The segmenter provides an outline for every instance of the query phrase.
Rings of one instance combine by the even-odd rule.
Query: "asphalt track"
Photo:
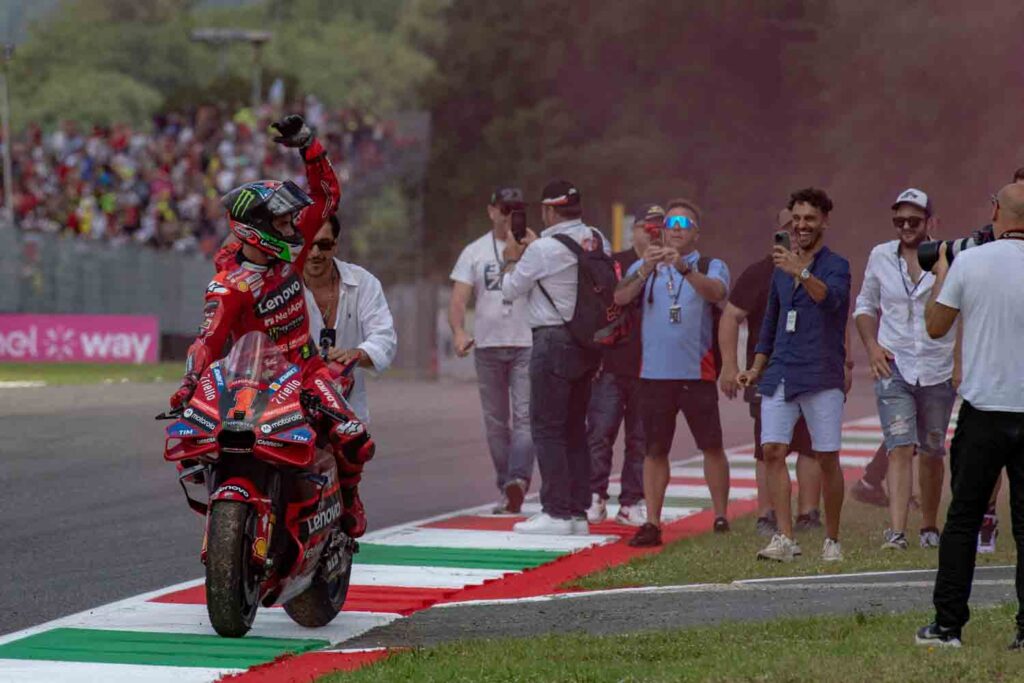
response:
[[[731,621],[759,621],[859,613],[878,614],[931,611],[935,570],[922,570],[839,576],[741,581],[733,583],[587,593],[547,600],[499,601],[494,604],[456,604],[437,606],[372,630],[344,644],[344,648],[425,647],[456,640],[522,637],[553,633],[584,633],[592,635],[611,635],[702,626]],[[1014,567],[982,567],[977,570],[971,597],[971,607],[1001,604],[1014,598]],[[1009,619],[1006,625],[1008,640],[1013,634],[1013,624]],[[914,634],[907,633],[908,643]]]
[[[0,635],[91,607],[202,576],[198,557],[203,520],[186,508],[172,468],[161,459],[163,424],[152,420],[175,387],[169,384],[117,384],[0,390]],[[372,530],[494,500],[493,472],[485,446],[476,387],[472,383],[381,380],[370,382],[372,431],[378,443],[377,457],[368,467],[362,490]],[[751,424],[745,403],[721,401],[725,446],[737,446],[751,441]],[[874,398],[868,378],[858,378],[847,406],[846,420],[874,414]],[[692,439],[681,421],[672,458],[680,458],[695,452]]]

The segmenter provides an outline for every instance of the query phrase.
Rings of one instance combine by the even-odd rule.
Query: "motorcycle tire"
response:
[[[347,597],[352,571],[352,553],[350,548],[346,547],[343,561],[346,565],[334,579],[328,581],[324,576],[324,567],[323,560],[311,584],[305,591],[284,604],[284,609],[291,619],[300,625],[309,628],[315,628],[324,626],[331,622],[341,610]]]
[[[207,610],[211,623],[218,634],[224,637],[242,637],[250,630],[258,607],[259,581],[250,560],[251,536],[255,526],[255,512],[249,504],[233,501],[218,501],[213,504],[210,514],[206,562],[206,587]]]

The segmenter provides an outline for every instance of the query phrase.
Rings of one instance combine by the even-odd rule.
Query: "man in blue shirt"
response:
[[[824,246],[824,238],[833,204],[823,189],[809,188],[792,193],[788,206],[792,214],[796,250],[792,251],[778,244],[773,248],[773,259],[776,267],[753,366],[736,378],[742,386],[757,385],[762,398],[762,436],[768,489],[777,514],[779,531],[758,558],[789,562],[802,553],[793,538],[791,515],[791,481],[785,462],[796,421],[803,414],[811,436],[812,448],[821,467],[827,532],[822,555],[824,561],[838,561],[843,558],[838,538],[845,483],[839,462],[845,378],[846,333],[851,283],[849,262]]]
[[[642,261],[635,263],[616,289],[615,302],[624,307],[641,297],[638,305],[642,307],[642,362],[640,374],[640,409],[647,446],[644,468],[644,492],[647,508],[647,520],[628,544],[638,547],[661,545],[661,513],[670,476],[668,457],[674,436],[677,413],[682,412],[704,457],[704,474],[710,491],[715,515],[714,530],[721,533],[729,530],[726,514],[729,485],[729,466],[724,452],[716,382],[719,368],[713,348],[714,328],[712,308],[727,297],[730,279],[727,266],[718,259],[702,259],[696,248],[699,232],[699,209],[689,200],[669,201],[661,240],[652,241]]]

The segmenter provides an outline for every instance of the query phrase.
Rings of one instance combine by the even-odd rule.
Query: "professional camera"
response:
[[[922,269],[930,272],[939,259],[940,246],[944,241],[947,245],[946,253],[948,261],[951,265],[957,254],[966,249],[995,241],[995,237],[992,225],[989,224],[973,232],[971,236],[954,240],[943,240],[927,241],[920,244],[918,248],[918,260]]]

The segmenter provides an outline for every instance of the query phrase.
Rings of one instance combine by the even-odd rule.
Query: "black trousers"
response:
[[[962,404],[952,444],[950,465],[952,497],[939,547],[939,567],[933,595],[937,623],[943,627],[961,628],[970,619],[968,605],[976,562],[977,538],[994,486],[1004,467],[1007,471],[1010,485],[1011,514],[1013,534],[1017,549],[1016,588],[1019,606],[1016,620],[1019,627],[1024,627],[1024,494],[1024,414],[977,410],[966,401]]]

